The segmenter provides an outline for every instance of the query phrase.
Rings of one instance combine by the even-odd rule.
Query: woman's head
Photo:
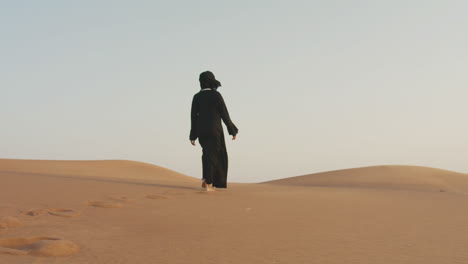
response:
[[[209,71],[206,71],[201,73],[199,79],[200,83],[200,87],[203,89],[206,88],[210,88],[214,90],[215,90],[222,85],[221,84],[218,80],[216,80],[214,75],[213,73]]]

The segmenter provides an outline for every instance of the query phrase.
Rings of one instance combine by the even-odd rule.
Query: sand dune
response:
[[[451,171],[433,168],[416,166],[372,166],[368,167],[338,170],[299,176],[264,182],[268,184],[274,184],[298,186],[349,187],[381,188],[396,189],[440,191],[464,192],[468,192],[468,175]]]
[[[200,191],[199,180],[156,166],[132,161],[50,161],[0,160],[0,263],[18,264],[23,263],[129,263],[133,264],[164,263],[224,263],[228,264],[247,263],[374,264],[442,264],[468,264],[468,214],[466,208],[468,197],[465,192],[468,180],[467,175],[437,169],[407,166],[381,166],[343,170],[289,178],[257,184],[230,183],[228,189],[208,193]]]
[[[101,160],[81,161],[49,160],[29,160],[7,159],[0,159],[0,171],[7,172],[40,174],[66,176],[95,177],[106,177],[124,179],[155,180],[187,181],[196,179],[162,167],[140,162],[124,160]]]

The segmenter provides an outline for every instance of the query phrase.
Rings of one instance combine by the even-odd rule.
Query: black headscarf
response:
[[[217,79],[216,81],[214,74],[210,71],[206,71],[201,73],[199,78],[200,84],[201,89],[208,88],[212,88],[210,89],[215,90],[222,85],[221,84]]]

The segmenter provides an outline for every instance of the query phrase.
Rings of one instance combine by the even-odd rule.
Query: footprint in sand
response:
[[[63,217],[75,217],[80,215],[80,212],[77,211],[72,209],[60,208],[51,208],[47,209],[37,209],[26,211],[25,214],[31,216],[38,216],[46,214]]]
[[[124,203],[136,200],[135,199],[130,198],[126,196],[116,195],[111,195],[107,197],[109,198],[109,199],[114,201]]]
[[[146,195],[145,198],[150,199],[156,200],[159,199],[169,199],[169,197],[164,195],[156,194],[149,194],[151,195]]]
[[[66,217],[75,217],[80,215],[80,212],[76,211],[72,209],[68,209],[56,208],[54,209],[48,209],[48,213],[55,216]]]
[[[217,193],[217,190],[213,189],[215,190],[208,191],[202,188],[201,188],[195,192],[198,194],[213,194]]]
[[[18,218],[10,216],[0,217],[0,230],[5,229],[22,226],[24,224]]]
[[[33,209],[26,211],[23,213],[29,216],[38,216],[42,215],[47,214],[47,209]]]
[[[47,237],[30,237],[28,238],[6,238],[0,239],[0,254],[21,255],[28,255],[51,257],[67,256],[75,254],[79,252],[79,246],[72,241],[64,240],[59,238]]]
[[[124,206],[120,203],[107,202],[97,201],[91,201],[87,203],[89,204],[87,205],[91,206],[103,208],[120,208]]]

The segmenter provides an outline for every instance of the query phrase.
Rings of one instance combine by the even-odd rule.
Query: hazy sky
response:
[[[389,164],[406,164],[436,167],[468,173],[468,1],[435,0],[301,1],[244,0],[230,1],[62,1],[18,1],[0,1],[0,85],[2,93],[0,100],[0,158],[60,159],[127,159],[148,162],[201,178],[201,147],[189,145],[190,106],[193,95],[199,90],[198,76],[201,71],[212,70],[223,85],[220,89],[234,122],[239,128],[238,140],[234,141],[226,137],[230,165],[228,179],[232,182],[256,182],[342,168]]]

